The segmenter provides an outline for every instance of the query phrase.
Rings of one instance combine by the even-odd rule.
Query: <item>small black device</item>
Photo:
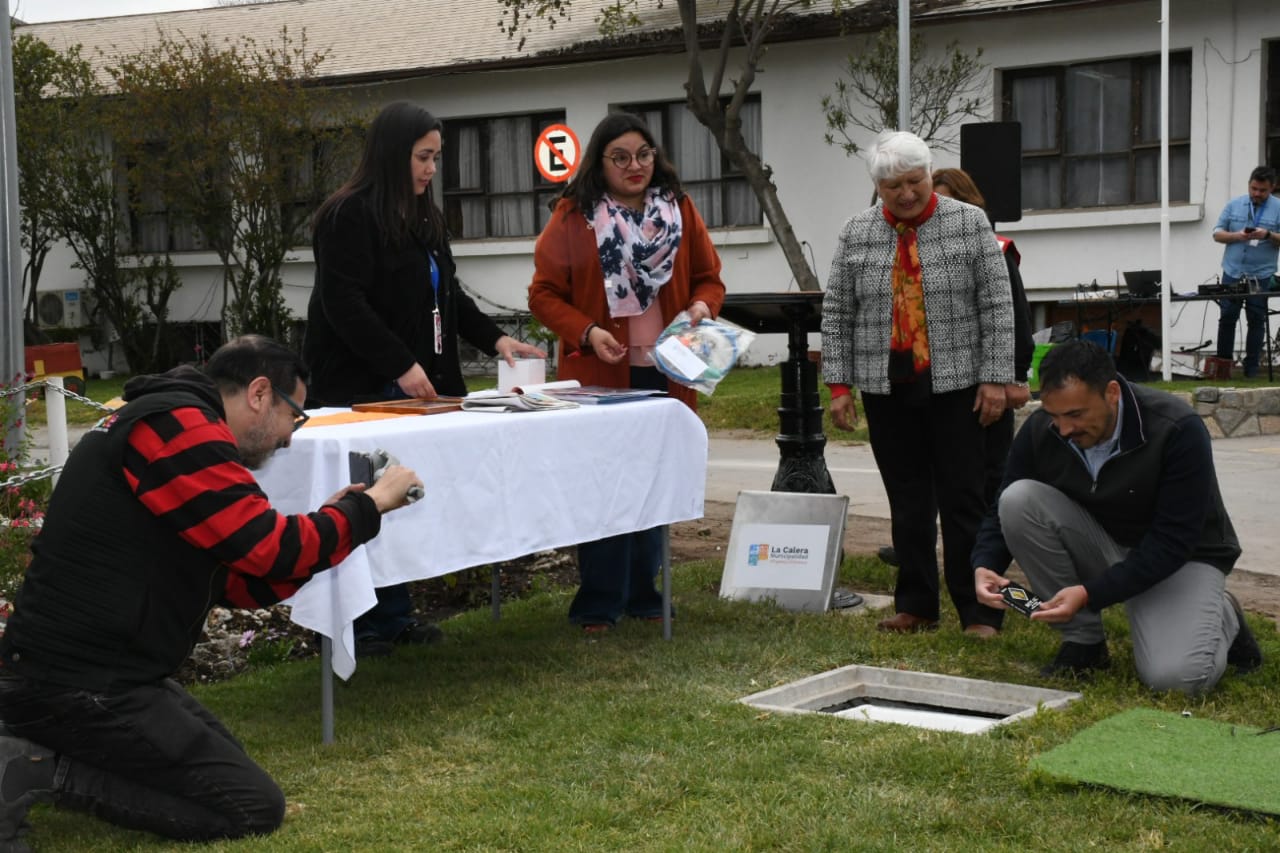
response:
[[[1146,298],[1158,295],[1162,276],[1162,270],[1142,270],[1140,271],[1125,271],[1123,274],[1128,292],[1132,297]]]
[[[1029,617],[1033,613],[1039,609],[1044,603],[1041,599],[1029,590],[1016,582],[1011,582],[1001,590],[1002,598],[1009,607]]]
[[[1248,234],[1260,230],[1254,226],[1246,226],[1242,229],[1244,234]]]

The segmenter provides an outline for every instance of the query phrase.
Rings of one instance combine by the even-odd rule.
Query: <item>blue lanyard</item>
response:
[[[1251,225],[1256,228],[1258,225],[1262,214],[1266,206],[1266,202],[1264,202],[1260,205],[1256,206],[1250,201],[1249,206]]]
[[[432,253],[427,251],[430,269],[430,279],[433,290],[433,296],[437,310],[439,307],[439,270]]]

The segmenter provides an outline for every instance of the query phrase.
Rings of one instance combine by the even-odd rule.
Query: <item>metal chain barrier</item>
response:
[[[68,399],[74,400],[94,409],[107,413],[113,411],[110,407],[62,387],[42,380],[8,388],[0,389],[0,398],[14,397],[18,394],[25,394],[29,391],[42,388],[55,391]],[[0,483],[0,489],[14,488],[51,477],[61,472],[63,466],[55,465],[17,475]]]
[[[16,476],[0,484],[0,488],[18,487],[50,477],[61,472],[64,466],[58,465],[32,471],[26,474]]]
[[[8,397],[43,387],[55,391],[63,396],[104,412],[112,412],[111,408],[103,404],[69,390],[49,383],[44,380],[33,382],[0,390],[0,397]]]
[[[0,391],[0,396],[8,397],[31,390],[43,387],[49,390],[53,390],[65,397],[77,401],[90,407],[105,412],[112,412],[111,408],[103,404],[62,387],[48,383],[44,380],[29,383]]]

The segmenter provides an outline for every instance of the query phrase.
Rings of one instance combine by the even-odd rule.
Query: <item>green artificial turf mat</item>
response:
[[[1275,784],[1276,768],[1280,766],[1280,731],[1271,731],[1148,709],[1133,709],[1102,720],[1056,748],[1032,760],[1031,765],[1058,780],[1103,786],[1120,790],[1187,799],[1220,806],[1280,815],[1280,787]]]

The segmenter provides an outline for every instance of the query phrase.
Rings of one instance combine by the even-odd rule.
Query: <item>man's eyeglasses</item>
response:
[[[633,159],[641,166],[648,166],[653,163],[656,155],[656,149],[648,146],[637,151],[634,156],[628,152],[619,150],[606,155],[605,159],[610,160],[619,170],[629,167]]]
[[[295,432],[308,422],[310,417],[291,397],[278,387],[274,385],[272,387],[275,394],[279,396],[295,414],[293,425],[293,431]]]

